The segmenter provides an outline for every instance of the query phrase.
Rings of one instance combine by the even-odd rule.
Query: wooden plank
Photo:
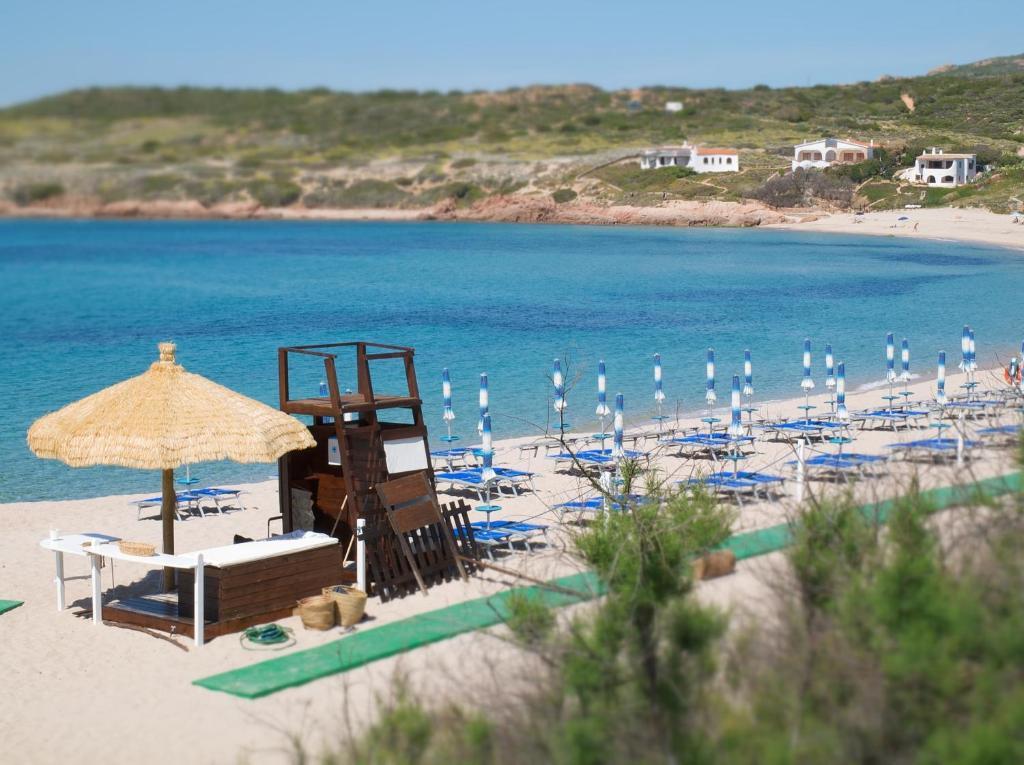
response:
[[[405,477],[395,478],[378,484],[376,488],[384,504],[391,507],[397,507],[413,500],[432,496],[432,490],[423,473],[415,473]]]

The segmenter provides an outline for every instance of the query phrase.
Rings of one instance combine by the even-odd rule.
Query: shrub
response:
[[[259,178],[248,183],[246,187],[250,195],[263,207],[286,207],[298,201],[302,193],[301,187],[290,181],[267,178]]]
[[[454,160],[451,164],[451,169],[462,169],[471,167],[477,164],[477,159],[470,157],[465,157]]]
[[[11,194],[13,201],[20,206],[25,206],[63,195],[65,191],[64,187],[59,182],[40,182],[23,184],[16,187]]]
[[[552,197],[555,202],[560,204],[569,202],[575,200],[578,196],[576,191],[570,188],[560,188],[553,193]]]
[[[795,172],[770,178],[763,184],[749,193],[750,197],[775,208],[807,206],[823,203],[841,208],[848,208],[853,201],[855,184],[848,179],[812,170],[799,169]]]
[[[415,204],[419,206],[434,204],[445,199],[453,199],[458,203],[464,205],[469,204],[481,198],[485,195],[482,189],[474,184],[463,182],[453,182],[426,189],[415,197]]]
[[[320,208],[381,208],[398,206],[409,198],[409,194],[391,182],[376,180],[361,180],[348,185],[343,182],[329,182],[306,194],[303,201],[307,207]]]

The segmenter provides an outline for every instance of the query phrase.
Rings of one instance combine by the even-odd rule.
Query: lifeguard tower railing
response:
[[[335,417],[347,413],[370,414],[382,408],[421,407],[413,360],[414,348],[358,341],[354,342],[287,347],[279,348],[279,374],[280,408],[288,413],[310,415],[316,417]],[[305,397],[291,400],[289,378],[289,359],[292,354],[322,358],[324,367],[324,376],[328,389],[328,397]],[[383,395],[375,393],[370,368],[370,362],[402,358],[406,377],[406,395]],[[339,349],[351,349],[355,355],[357,389],[355,393],[342,394],[338,383],[336,361]]]

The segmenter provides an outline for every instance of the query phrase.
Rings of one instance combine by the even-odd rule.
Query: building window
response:
[[[703,159],[703,164],[707,165],[708,163],[708,159],[709,158],[705,157]]]
[[[728,157],[726,160],[726,164],[732,165],[732,157]]]

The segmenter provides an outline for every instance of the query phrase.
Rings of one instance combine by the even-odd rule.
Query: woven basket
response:
[[[327,630],[335,626],[335,606],[332,598],[322,595],[315,595],[298,600],[298,614],[305,628],[319,630]]]
[[[367,594],[360,589],[347,585],[336,585],[338,586],[323,588],[323,594],[333,599],[336,609],[338,621],[342,627],[349,627],[359,622],[363,617],[367,600]]]
[[[126,555],[141,556],[151,556],[155,554],[155,547],[153,544],[124,540],[119,540],[117,544],[121,553]]]

